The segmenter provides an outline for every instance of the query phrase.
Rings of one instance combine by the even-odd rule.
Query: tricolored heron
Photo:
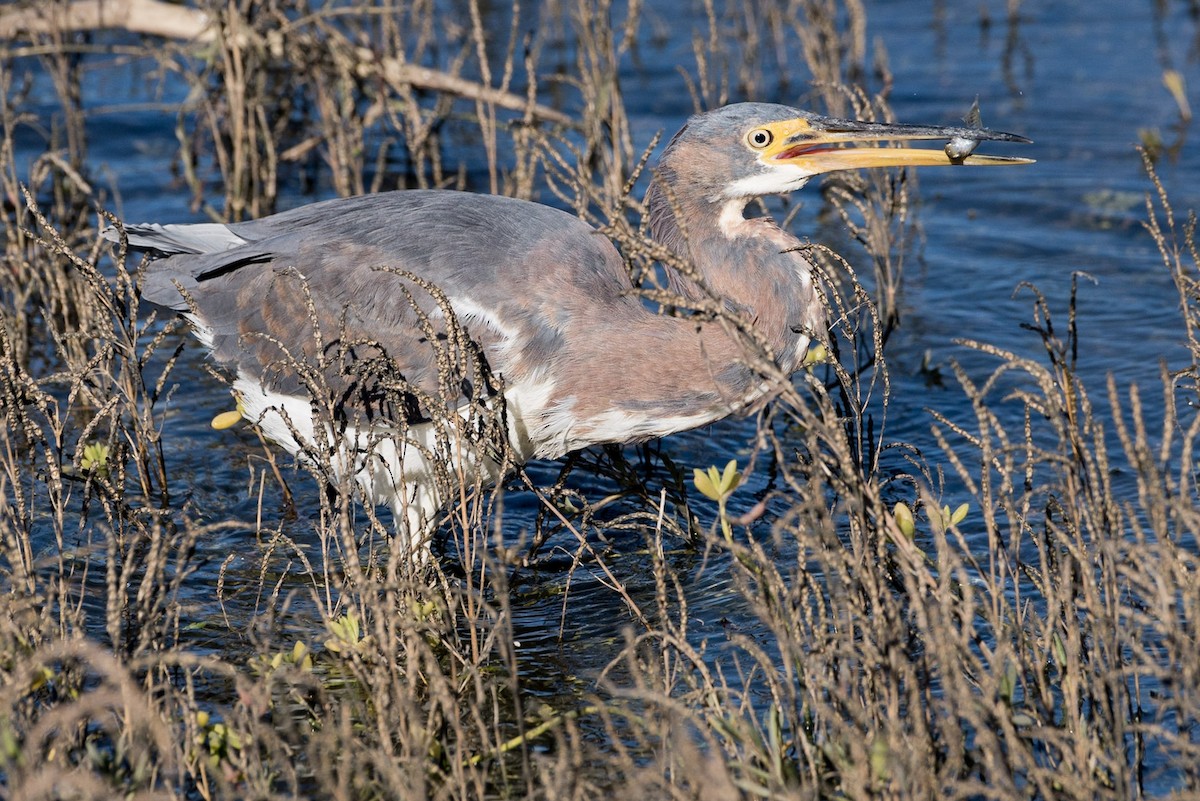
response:
[[[655,313],[635,293],[625,263],[611,241],[569,213],[532,202],[463,192],[414,190],[324,201],[244,224],[127,225],[128,244],[152,254],[143,271],[142,297],[187,315],[199,340],[236,375],[233,384],[245,416],[289,452],[302,456],[316,446],[313,386],[350,400],[365,397],[352,346],[325,360],[333,334],[342,342],[373,342],[409,385],[436,395],[438,367],[429,336],[444,308],[380,267],[437,288],[504,387],[509,442],[518,461],[557,457],[589,445],[642,441],[714,422],[750,404],[765,389],[728,327],[696,317]],[[826,318],[811,266],[797,250],[801,243],[768,219],[747,219],[742,215],[750,199],[797,190],[818,173],[862,167],[1020,164],[1027,159],[979,155],[954,158],[939,149],[841,147],[848,143],[912,140],[1030,141],[1016,135],[977,128],[913,126],[828,118],[780,105],[740,103],[693,116],[663,150],[647,200],[651,237],[693,267],[714,295],[746,315],[786,375],[798,370]],[[353,474],[370,502],[391,504],[401,543],[424,557],[424,539],[444,502],[432,478],[431,452],[419,411],[389,410],[343,427],[335,469]],[[491,481],[499,477],[496,463],[485,456],[457,467]],[[394,414],[406,414],[411,443],[396,442]],[[315,377],[295,363],[298,357],[328,374]],[[374,458],[361,458],[365,439],[371,439]],[[689,283],[667,267],[678,287]]]

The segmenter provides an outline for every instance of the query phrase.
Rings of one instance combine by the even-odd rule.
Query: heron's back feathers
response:
[[[255,221],[225,225],[128,225],[129,244],[156,256],[144,264],[141,281],[143,299],[188,314],[215,360],[279,393],[312,396],[314,371],[296,363],[320,364],[325,394],[362,406],[378,382],[397,375],[431,397],[439,397],[439,345],[451,328],[444,305],[482,348],[490,369],[510,385],[549,370],[586,369],[600,318],[619,326],[625,316],[645,313],[635,296],[622,260],[610,241],[572,214],[513,198],[448,191],[407,191],[319,202]],[[463,400],[483,388],[465,386]]]

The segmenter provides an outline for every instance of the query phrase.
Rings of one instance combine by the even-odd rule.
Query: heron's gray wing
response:
[[[153,302],[189,313],[216,360],[285,394],[324,391],[370,411],[384,384],[398,377],[421,391],[435,394],[447,379],[439,374],[439,360],[454,343],[443,305],[449,304],[494,371],[513,383],[568,357],[564,333],[584,306],[637,304],[622,292],[630,286],[619,256],[609,241],[572,215],[540,205],[501,197],[441,191],[410,191],[322,202],[256,221],[191,234],[177,226],[132,228],[131,243],[158,253],[177,251],[146,264],[142,294]],[[481,390],[464,377],[463,398]]]
[[[228,226],[216,223],[202,224],[153,224],[125,225],[128,243],[132,249],[152,251],[160,255],[166,255],[186,253],[197,254],[221,251],[244,244],[246,240],[234,235]],[[112,241],[119,241],[119,233],[114,226],[103,231],[105,237]]]

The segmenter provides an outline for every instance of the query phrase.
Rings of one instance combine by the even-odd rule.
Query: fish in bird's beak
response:
[[[974,152],[980,142],[978,138],[955,135],[944,147],[944,151],[953,162],[958,163]],[[972,129],[983,129],[979,108],[979,99],[977,95],[967,115],[963,116],[963,121]]]
[[[898,147],[845,147],[849,144],[927,140],[980,142],[985,141],[1032,143],[1029,139],[1018,135],[982,128],[955,126],[928,126],[869,122],[812,116],[761,125],[747,133],[746,142],[753,149],[759,151],[759,160],[766,165],[792,165],[811,175],[846,169],[900,166],[996,166],[1034,163],[1029,158],[967,154],[957,158],[945,150]]]

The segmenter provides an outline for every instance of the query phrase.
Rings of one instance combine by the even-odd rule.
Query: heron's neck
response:
[[[725,302],[731,309],[746,315],[770,342],[783,367],[793,358],[802,358],[803,353],[797,353],[797,335],[817,333],[824,324],[824,311],[815,291],[811,265],[796,251],[802,243],[767,218],[747,220],[743,214],[747,201],[743,199],[692,202],[681,206],[656,184],[647,198],[651,236],[691,267],[711,293]],[[692,301],[707,295],[696,282],[670,264],[665,266],[672,289]]]

